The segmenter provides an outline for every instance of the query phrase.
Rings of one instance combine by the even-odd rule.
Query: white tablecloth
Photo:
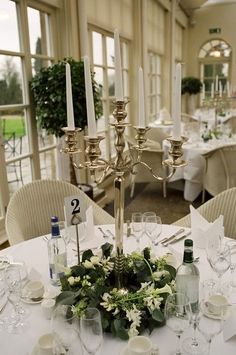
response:
[[[213,149],[227,144],[232,144],[236,142],[232,139],[224,140],[217,140],[215,139],[205,143],[201,141],[193,143],[186,142],[188,143],[183,144],[183,159],[187,162],[186,166],[182,168],[178,168],[174,175],[170,181],[174,181],[178,180],[183,179],[185,180],[184,193],[184,199],[191,202],[195,200],[202,191],[203,178],[204,168],[204,159],[201,155]],[[169,144],[167,141],[163,141],[163,147],[166,157],[168,154]]]
[[[29,308],[30,312],[29,322],[31,327],[23,334],[19,335],[8,334],[4,330],[0,331],[0,355],[31,355],[38,338],[45,333],[50,332],[50,321],[45,319],[42,313],[40,304],[29,305],[25,304],[25,307]],[[16,260],[24,260],[28,269],[34,268],[41,273],[41,280],[45,286],[49,285],[49,274],[47,248],[46,242],[40,237],[19,244],[1,251],[0,255],[10,255]],[[154,342],[158,344],[160,351],[160,355],[170,355],[174,353],[176,342],[176,336],[165,326],[153,331],[151,338]],[[236,343],[235,339],[224,343],[222,333],[213,340],[211,353],[215,355],[235,355]],[[114,338],[110,335],[104,335],[104,343],[101,355],[116,355],[121,354],[127,342]],[[195,249],[195,256],[200,256],[200,261],[198,265],[200,270],[201,280],[212,277],[212,272],[208,264],[205,259],[205,252],[199,249]],[[130,251],[136,247],[135,239],[132,237],[124,238],[124,248],[126,252]],[[163,225],[162,237],[171,235],[179,227],[173,226]],[[183,252],[183,240],[173,245],[174,250],[178,252],[178,258]],[[72,263],[72,258],[76,259],[71,247],[75,248],[75,244],[70,242],[69,249],[69,259]],[[98,245],[104,242],[101,232],[96,229],[96,237]],[[0,316],[5,316],[11,312],[12,307],[9,302]],[[163,247],[157,247],[157,254],[161,255],[169,250]],[[149,245],[148,237],[144,237],[141,242],[142,247]],[[114,231],[114,226],[104,226],[105,231],[108,228]],[[80,355],[80,350],[77,354]]]

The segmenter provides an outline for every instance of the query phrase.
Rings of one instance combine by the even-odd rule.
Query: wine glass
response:
[[[20,266],[16,265],[9,265],[4,272],[4,276],[6,288],[8,292],[8,298],[12,305],[13,305],[14,311],[11,316],[5,319],[5,325],[7,332],[12,333],[18,334],[24,332],[28,325],[29,324],[22,319],[29,313],[22,307],[21,302],[22,280],[21,274],[21,270]]]
[[[212,268],[216,273],[218,277],[218,292],[220,293],[222,292],[221,287],[221,279],[223,274],[229,269],[231,262],[231,254],[230,249],[228,245],[219,245],[219,247],[215,249],[211,249],[208,254],[208,260]]]
[[[78,352],[79,334],[79,321],[78,317],[74,314],[73,310],[73,306],[65,305],[58,305],[53,312],[51,320],[51,328],[54,339],[54,355],[61,354],[76,354],[76,348]]]
[[[178,339],[178,342],[175,354],[179,355],[181,354],[180,343],[181,336],[186,329],[188,328],[191,317],[191,311],[189,301],[187,296],[181,293],[175,293],[168,296],[165,305],[165,309],[164,313],[165,313],[166,324],[176,335]]]
[[[101,353],[101,351],[103,340],[103,336],[101,320],[101,316],[99,310],[95,308],[87,308],[84,313],[84,314],[80,319],[80,336],[83,347],[88,354],[91,355],[97,355]]]
[[[206,340],[208,344],[208,355],[210,355],[211,344],[213,339],[222,331],[223,322],[224,318],[224,312],[222,307],[218,305],[218,310],[216,310],[216,312],[217,316],[211,316],[205,312],[205,304],[203,300],[200,305],[200,310],[198,324],[197,326],[199,331],[204,337]],[[213,307],[217,307],[216,305]]]
[[[160,217],[155,215],[151,216],[151,215],[145,217],[145,229],[146,233],[151,240],[153,246],[154,248],[157,244],[158,246],[158,238],[161,234],[162,228],[162,222]]]
[[[230,280],[224,283],[223,286],[223,287],[226,291],[228,299],[231,304],[236,304],[236,256],[235,249],[228,241],[227,245],[229,245],[231,252],[231,260],[229,270],[230,268]]]
[[[140,212],[134,212],[136,213],[132,213],[132,228],[137,241],[137,250],[140,251],[140,240],[142,235],[143,229],[143,220],[142,222],[143,214]]]
[[[61,236],[64,238],[66,245],[68,245],[69,244],[71,239],[71,235],[68,227],[67,226],[65,221],[59,221],[58,223],[60,231]]]

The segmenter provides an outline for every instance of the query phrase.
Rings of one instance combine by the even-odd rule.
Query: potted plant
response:
[[[83,131],[87,124],[87,117],[86,98],[84,74],[84,66],[83,61],[77,61],[71,58],[66,58],[49,67],[41,69],[32,80],[31,85],[36,108],[36,117],[38,122],[38,126],[43,129],[49,134],[54,134],[57,138],[61,137],[64,133],[61,129],[67,126],[66,90],[66,75],[65,64],[69,62],[71,69],[71,77],[75,126],[80,127]],[[102,104],[100,98],[101,86],[100,88],[94,79],[94,75],[92,72],[92,82],[94,99],[95,113],[96,118],[100,117],[102,113]],[[70,164],[70,179],[72,183],[76,183],[75,174],[74,170]],[[58,145],[62,144],[58,138]]]
[[[83,61],[76,61],[71,58],[67,58],[49,67],[41,69],[37,75],[32,79],[31,86],[33,93],[36,106],[36,114],[38,122],[40,128],[45,129],[48,134],[54,134],[58,137],[62,136],[64,132],[60,128],[67,126],[66,93],[66,75],[65,64],[69,62],[71,69],[71,77],[72,87],[73,103],[75,122],[75,126],[79,127],[83,130],[87,124],[86,94],[85,93],[84,66]],[[93,72],[92,74],[92,81],[94,98],[95,114],[96,118],[100,117],[102,113],[102,106],[100,98],[100,87],[95,83]]]
[[[200,80],[200,79],[193,77],[189,76],[182,79],[182,84],[181,91],[182,95],[187,94],[189,95],[188,104],[188,112],[191,114],[193,114],[195,110],[195,99],[197,94],[201,92],[202,84]]]

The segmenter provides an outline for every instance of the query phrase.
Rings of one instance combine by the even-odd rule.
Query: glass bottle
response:
[[[189,298],[191,309],[193,313],[198,313],[199,295],[199,283],[200,279],[199,275],[199,271],[197,267],[193,262],[193,241],[190,239],[186,239],[184,243],[184,250],[183,263],[178,267],[176,275],[176,288],[177,292],[183,293]]]
[[[61,236],[59,227],[58,218],[59,217],[54,216],[52,217],[51,218],[51,237],[48,241],[48,248],[49,268],[50,278],[52,283],[55,284],[59,284],[60,281],[60,277],[64,275],[65,269],[67,265],[67,259],[66,244],[64,238]]]

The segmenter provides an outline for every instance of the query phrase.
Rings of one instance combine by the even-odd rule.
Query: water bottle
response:
[[[197,267],[193,262],[193,241],[190,239],[186,239],[184,245],[184,250],[183,263],[178,267],[176,275],[176,288],[177,292],[183,293],[188,297],[193,314],[198,312],[199,298],[199,283],[200,279],[199,275],[199,271]]]
[[[48,251],[49,265],[49,269],[50,277],[52,284],[57,285],[60,283],[60,277],[64,275],[65,268],[67,265],[67,259],[66,244],[64,238],[61,236],[58,221],[58,217],[54,216],[52,217],[51,218],[51,237],[48,241]]]

